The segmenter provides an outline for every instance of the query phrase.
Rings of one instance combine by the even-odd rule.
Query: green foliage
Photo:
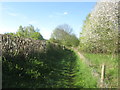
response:
[[[78,38],[73,34],[71,33],[72,31],[72,29],[69,25],[65,24],[63,25],[59,25],[61,26],[56,27],[51,36],[50,41],[59,43],[60,44],[67,46],[78,46],[79,42]]]
[[[73,83],[69,81],[72,80],[68,77],[70,77],[71,68],[72,69],[71,65],[72,63],[70,62],[74,62],[75,59],[76,61],[76,57],[75,57],[73,52],[69,50],[64,51],[61,47],[54,47],[53,44],[49,43],[47,45],[48,48],[46,53],[44,53],[38,52],[33,52],[37,54],[30,53],[32,54],[27,57],[27,58],[23,55],[19,54],[15,56],[5,56],[5,55],[2,57],[3,61],[3,88],[51,88],[58,88],[60,87],[67,88],[72,86],[69,84]],[[40,54],[38,55],[37,53],[38,53]]]
[[[19,26],[19,27],[18,31],[15,33],[6,33],[9,35],[22,37],[29,38],[31,38],[35,40],[44,40],[43,36],[39,33],[39,29],[35,29],[34,26],[30,25],[25,27]]]
[[[75,53],[71,50],[67,49],[63,49],[60,45],[56,45],[48,41],[46,47],[47,45],[47,51],[45,52],[41,52],[37,51],[33,53],[30,54],[26,57],[21,53],[16,54],[15,57],[13,54],[13,56],[9,54],[4,54],[2,57],[2,62],[3,68],[2,66],[3,74],[3,88],[78,88],[91,87],[95,87],[95,82],[90,73],[90,70],[85,66],[83,64],[79,59]],[[92,83],[90,82],[91,78],[93,80]],[[87,76],[90,75],[89,77]],[[85,72],[86,71],[88,72]]]
[[[79,45],[79,41],[77,37],[73,34],[73,36],[72,34],[70,38],[71,44],[71,45],[75,47]]]

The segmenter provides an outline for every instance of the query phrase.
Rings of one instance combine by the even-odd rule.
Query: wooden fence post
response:
[[[105,64],[102,64],[101,74],[100,87],[103,88],[104,88],[104,83],[105,71]]]

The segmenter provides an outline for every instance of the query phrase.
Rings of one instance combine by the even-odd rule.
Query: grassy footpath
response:
[[[117,56],[115,56],[113,57],[112,55],[108,54],[96,54],[88,53],[84,53],[84,56],[89,60],[90,60],[93,65],[92,68],[95,68],[100,75],[101,71],[101,65],[104,63],[106,67],[105,72],[105,81],[108,85],[108,87],[116,88],[118,84],[118,60]]]
[[[74,74],[75,72],[74,83],[75,87],[79,87],[77,88],[81,87],[78,85],[80,85],[84,88],[97,88],[97,79],[96,78],[92,76],[91,69],[83,62],[82,61],[77,53],[75,52],[77,58],[75,63],[74,72],[75,70]]]

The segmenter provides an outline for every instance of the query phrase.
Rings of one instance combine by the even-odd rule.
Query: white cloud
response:
[[[10,7],[6,6],[1,3],[0,2],[1,10],[6,11],[13,11],[14,9]]]
[[[17,16],[19,14],[10,12],[9,11],[8,15],[13,16]]]
[[[50,18],[58,18],[68,14],[68,12],[56,12],[48,16]]]
[[[37,24],[37,21],[29,21],[28,24]]]
[[[47,17],[52,18],[53,18],[53,15],[50,15]]]
[[[69,12],[64,12],[64,15],[67,15],[68,13]]]

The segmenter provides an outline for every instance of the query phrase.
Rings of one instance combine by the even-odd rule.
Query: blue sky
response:
[[[35,28],[39,28],[41,33],[45,39],[49,39],[51,34],[55,27],[62,24],[66,24],[70,25],[73,29],[73,33],[75,33],[78,38],[81,31],[82,26],[85,19],[89,12],[91,12],[94,7],[96,3],[94,2],[8,2],[3,2],[1,3],[0,4],[0,12],[2,16],[0,16],[0,21],[1,19],[0,26],[0,33],[11,32],[16,32],[18,28],[20,25],[25,26],[29,26],[27,25],[32,24]]]

